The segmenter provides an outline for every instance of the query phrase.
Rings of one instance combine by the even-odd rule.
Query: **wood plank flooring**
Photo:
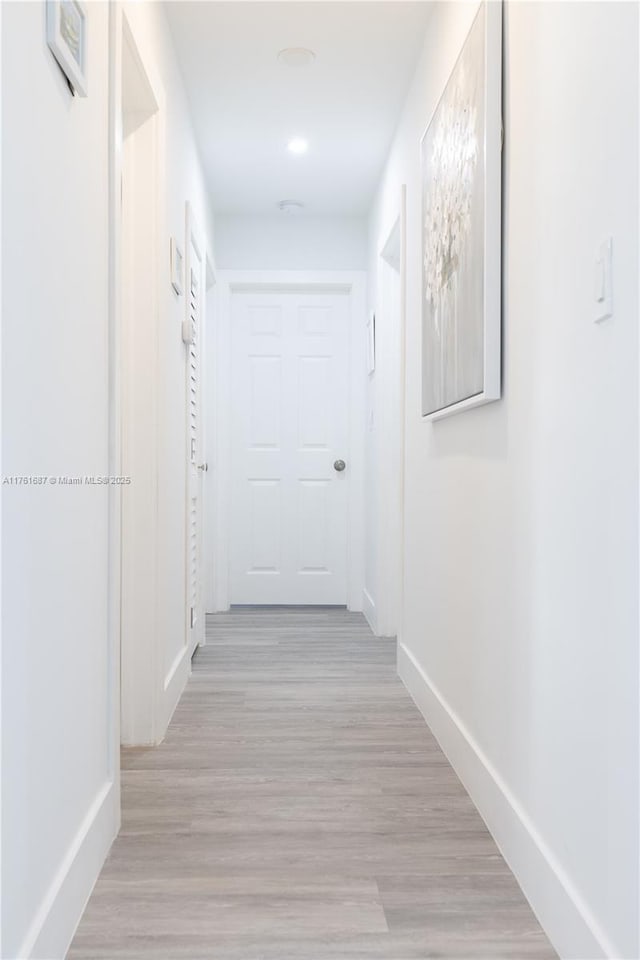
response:
[[[192,676],[162,746],[123,751],[123,825],[92,896],[68,956],[69,960],[410,960],[429,958],[544,960],[556,956],[478,814],[395,673],[395,642],[373,638],[363,616],[339,610],[244,609],[208,618],[207,645],[196,654]]]

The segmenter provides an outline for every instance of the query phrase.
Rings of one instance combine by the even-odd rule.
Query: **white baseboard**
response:
[[[63,960],[67,952],[110,847],[119,829],[120,812],[118,792],[113,781],[109,781],[100,789],[67,851],[43,900],[17,955],[22,960]]]
[[[178,686],[180,686],[180,678],[177,676],[180,670],[184,671],[188,651],[188,647],[184,644],[175,657],[168,671],[164,680],[163,689],[165,695],[174,681],[178,678]],[[178,697],[181,695],[181,688]]]
[[[598,960],[622,956],[599,926],[588,907],[525,811],[457,715],[434,686],[409,649],[403,643],[398,643],[398,673],[417,706],[481,815],[555,949],[564,960]]]
[[[155,746],[163,741],[176,708],[183,694],[191,672],[191,659],[187,646],[184,646],[176,657],[165,679],[159,718],[160,729],[157,730]]]
[[[375,603],[366,588],[363,591],[363,609],[362,611],[373,633],[377,636],[377,616]]]

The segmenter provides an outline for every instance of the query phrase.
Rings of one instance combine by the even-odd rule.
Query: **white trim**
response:
[[[121,739],[128,745],[159,743],[164,734],[163,661],[159,648],[156,621],[158,606],[157,549],[158,525],[158,456],[159,430],[157,400],[159,361],[159,331],[166,324],[167,300],[165,287],[167,250],[165,223],[165,174],[164,151],[166,106],[163,86],[143,57],[134,30],[125,13],[120,10],[117,40],[121,64],[125,45],[136,66],[149,101],[149,107],[129,137],[149,137],[153,158],[145,177],[152,194],[153,222],[149,225],[154,240],[140,249],[150,258],[144,269],[149,272],[150,312],[143,315],[148,339],[148,353],[143,371],[148,381],[148,396],[141,392],[138,370],[131,365],[139,358],[131,352],[133,326],[127,325],[125,304],[118,300],[120,351],[117,358],[122,374],[120,380],[122,473],[130,472],[132,457],[141,455],[140,436],[144,441],[149,467],[150,487],[145,493],[132,485],[122,506],[121,718]],[[134,435],[130,405],[134,390],[143,409]],[[118,216],[117,252],[121,263],[125,247],[123,241],[128,224]],[[116,163],[120,177],[124,168],[124,147],[121,139],[116,145]],[[139,573],[141,564],[145,570],[146,596],[140,589]],[[116,108],[122,112],[123,95]],[[125,276],[121,270],[120,287]]]
[[[120,201],[122,133],[122,41],[121,4],[113,3],[109,9],[109,261],[108,382],[109,476],[122,476],[121,435],[121,306],[120,302],[121,276],[121,212]],[[120,829],[120,681],[121,659],[121,572],[122,568],[121,505],[121,486],[112,483],[108,495],[108,639],[109,775],[113,781],[115,794],[117,798],[115,835]]]
[[[269,290],[274,292],[290,290],[310,290],[348,293],[351,301],[350,349],[350,478],[348,516],[347,605],[349,610],[360,612],[363,608],[364,578],[364,444],[365,427],[362,400],[366,390],[366,273],[362,271],[250,271],[231,270],[219,272],[215,289],[215,421],[215,459],[213,480],[214,500],[214,528],[211,535],[214,545],[214,613],[229,609],[229,473],[219,466],[231,463],[231,434],[228,413],[231,401],[230,360],[231,353],[230,318],[232,291]]]
[[[43,898],[25,938],[17,954],[20,959],[65,957],[110,847],[114,838],[113,826],[119,815],[119,797],[118,784],[108,780],[98,791]]]
[[[149,350],[150,361],[154,370],[154,382],[158,380],[160,370],[159,331],[166,328],[170,301],[167,288],[166,169],[163,145],[165,140],[166,102],[163,83],[142,55],[143,45],[139,43],[133,26],[124,13],[121,3],[112,6],[115,25],[112,40],[112,81],[113,177],[111,218],[114,285],[113,353],[115,370],[111,385],[114,434],[121,430],[127,413],[123,408],[120,368],[125,333],[119,294],[121,285],[122,231],[120,208],[120,186],[123,162],[122,149],[122,91],[121,87],[123,44],[127,43],[157,109],[148,122],[153,123],[156,148],[154,179],[155,185],[153,260],[153,310],[155,317]],[[120,732],[123,741],[132,744],[155,744],[161,741],[187,680],[190,664],[185,649],[174,659],[167,672],[157,630],[151,628],[136,637],[137,668],[134,673],[123,671],[122,698],[124,691],[124,684],[128,682],[130,710],[123,712],[129,723]],[[152,409],[145,425],[150,441],[155,473],[151,498],[153,502],[147,514],[153,537],[157,537],[159,520],[157,512],[159,429],[157,406]],[[149,617],[156,617],[158,608],[158,582],[154,572],[153,597],[149,601]],[[114,509],[114,523],[120,523],[120,500]],[[124,464],[121,460],[115,474],[122,475]],[[147,535],[142,542],[144,546],[150,540]],[[119,636],[114,641],[117,647],[121,641]]]
[[[361,612],[363,608],[363,597],[365,582],[365,445],[366,423],[366,323],[367,319],[366,300],[366,272],[350,274],[350,351],[349,366],[350,388],[349,444],[350,476],[348,508],[347,589],[347,606],[350,611]]]
[[[152,745],[157,745],[163,740],[176,708],[180,700],[190,674],[191,662],[187,647],[183,646],[176,656],[163,681],[161,694],[158,698],[157,725],[156,737]]]
[[[524,809],[462,721],[435,686],[412,653],[403,643],[398,643],[398,673],[428,725],[480,813],[540,922],[561,957],[589,960],[605,957],[619,958],[624,955],[609,940],[578,891]]]
[[[399,630],[402,568],[403,432],[403,380],[404,362],[402,317],[403,305],[402,241],[403,227],[402,191],[398,193],[398,205],[383,236],[384,240],[379,251],[376,274],[376,301],[377,335],[380,357],[375,385],[376,477],[376,503],[373,513],[375,556],[376,635],[395,636]]]
[[[406,352],[407,306],[407,186],[402,183],[400,203],[400,242],[401,246],[400,257],[400,419],[401,423],[400,488],[400,588],[397,635],[400,640],[404,634],[405,586],[405,529],[406,475],[406,382],[407,360]]]
[[[165,676],[163,684],[163,689],[165,693],[168,691],[188,651],[188,647],[185,645],[177,653]],[[181,690],[178,696],[178,698],[181,694]]]

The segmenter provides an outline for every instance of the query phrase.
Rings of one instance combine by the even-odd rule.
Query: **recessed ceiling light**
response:
[[[309,49],[301,47],[292,47],[281,50],[278,54],[278,60],[285,65],[296,68],[310,66],[316,59],[315,53]]]
[[[307,152],[309,144],[307,140],[301,137],[297,137],[290,140],[288,144],[288,150],[295,155],[301,155]]]
[[[304,204],[301,202],[293,200],[283,200],[278,203],[278,207],[283,214],[290,215],[294,215],[299,213],[304,209]]]

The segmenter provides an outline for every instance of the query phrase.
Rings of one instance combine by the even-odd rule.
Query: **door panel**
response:
[[[299,480],[298,510],[298,564],[297,569],[299,573],[322,573],[327,574],[331,572],[331,562],[328,539],[330,524],[330,499],[329,480]]]
[[[236,604],[346,604],[346,570],[348,470],[337,474],[332,465],[337,458],[348,460],[348,369],[349,321],[348,296],[341,294],[235,293],[232,298],[232,496],[230,601]]]
[[[247,518],[250,540],[248,552],[248,574],[278,574],[281,570],[281,544],[279,518],[281,514],[281,489],[279,480],[269,480],[249,479],[250,501],[250,512]]]
[[[251,450],[277,449],[280,444],[282,364],[280,357],[266,356],[250,356],[248,360],[249,366],[251,405],[249,424],[250,435],[249,440]]]
[[[332,357],[304,357],[298,357],[298,446],[300,450],[317,449],[328,450],[331,433],[331,410],[325,401],[330,392]]]

